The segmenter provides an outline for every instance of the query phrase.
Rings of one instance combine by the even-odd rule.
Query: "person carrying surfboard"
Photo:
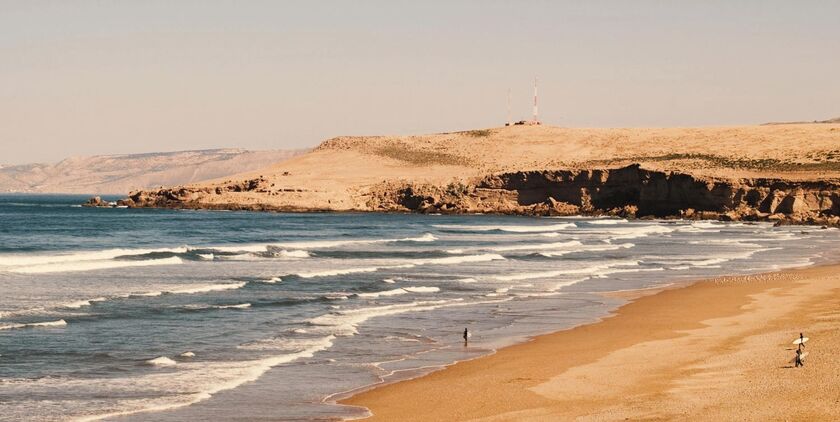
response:
[[[806,341],[804,337],[803,333],[800,333],[798,348],[800,351],[805,345],[805,343]]]
[[[795,363],[795,367],[797,367],[804,366],[803,355],[800,349],[796,349]]]
[[[468,343],[469,333],[467,328],[465,328],[463,334],[464,344],[466,347]]]

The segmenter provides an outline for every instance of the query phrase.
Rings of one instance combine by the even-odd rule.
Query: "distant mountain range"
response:
[[[307,150],[281,150],[251,151],[239,149],[201,150],[123,155],[110,155],[69,158],[57,163],[49,164],[0,165],[0,192],[111,194],[125,194],[134,190],[199,182],[263,168],[307,152]]]

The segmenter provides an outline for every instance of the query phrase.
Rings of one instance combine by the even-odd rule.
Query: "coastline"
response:
[[[637,419],[662,420],[703,418],[785,420],[836,420],[840,415],[840,371],[837,329],[840,319],[840,263],[754,275],[721,277],[640,294],[601,321],[535,337],[530,341],[500,349],[496,353],[456,364],[414,379],[374,386],[338,402],[370,409],[373,416],[364,420],[566,420],[579,418],[600,420]],[[791,367],[794,347],[790,342],[802,331],[811,338],[807,365],[799,370]]]

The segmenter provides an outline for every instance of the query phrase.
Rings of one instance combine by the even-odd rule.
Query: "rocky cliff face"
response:
[[[673,217],[703,219],[766,221],[835,225],[840,224],[840,181],[831,180],[811,181],[794,181],[766,178],[729,180],[697,177],[681,173],[649,170],[635,165],[614,169],[524,171],[493,174],[466,184],[455,182],[445,186],[387,181],[372,187],[362,194],[365,206],[358,211],[439,213],[490,213],[536,215],[615,215],[627,217]],[[264,203],[226,203],[207,199],[231,192],[244,192],[256,195],[284,195],[261,177],[211,188],[196,188],[180,187],[132,193],[125,203],[131,206],[146,207],[295,211],[325,211],[291,207],[277,207]]]
[[[728,180],[695,177],[687,174],[646,170],[636,164],[622,168],[591,170],[552,170],[502,173],[488,176],[470,185],[452,184],[444,187],[438,186],[385,183],[372,189],[367,204],[371,210],[455,213],[499,213],[549,215],[606,214],[633,217],[675,217],[732,220],[769,220],[837,225],[840,220],[840,183],[833,181],[798,182],[767,178]]]

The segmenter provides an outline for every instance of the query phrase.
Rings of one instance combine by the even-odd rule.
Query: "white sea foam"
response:
[[[471,278],[467,277],[469,278],[462,278],[457,280],[458,282],[470,284],[468,283],[475,283],[478,281],[474,278]]]
[[[274,255],[286,258],[306,258],[310,257],[309,251],[304,250],[285,250],[285,249],[278,252]]]
[[[313,249],[321,249],[357,245],[400,242],[433,242],[438,238],[429,232],[421,236],[415,237],[380,239],[365,239],[343,240],[304,241],[294,242],[277,242],[257,244],[248,244],[225,246],[211,246],[201,249],[210,249],[225,252],[248,252],[252,253],[261,252],[267,252],[274,248],[286,248],[298,250]]]
[[[246,309],[251,307],[251,303],[242,303],[244,304],[228,305],[223,305],[215,306],[219,309]]]
[[[237,283],[227,283],[217,284],[201,285],[170,290],[167,293],[174,294],[194,294],[228,290],[243,288],[248,282],[239,282]]]
[[[35,323],[20,323],[4,324],[0,324],[0,330],[18,329],[31,328],[55,328],[67,326],[66,320],[61,319],[56,321],[39,322]]]
[[[616,267],[638,265],[640,261],[630,260],[624,261],[616,261],[604,264],[598,264],[586,267],[560,270],[555,270],[535,272],[530,272],[496,276],[495,279],[499,281],[513,281],[534,279],[551,278],[565,275],[582,274],[593,275],[602,274],[606,270]]]
[[[178,355],[181,357],[191,358],[196,356],[194,352],[188,351],[187,351],[180,354]]]
[[[120,260],[85,261],[71,262],[49,263],[27,266],[13,267],[6,270],[15,273],[28,274],[55,273],[60,272],[77,272],[119,268],[182,264],[183,261],[178,257],[174,257],[148,260],[128,260],[124,261]]]
[[[372,298],[393,296],[405,294],[409,292],[402,288],[395,289],[384,291],[364,293],[358,293],[357,296],[364,298]]]
[[[540,225],[434,225],[434,227],[448,230],[467,231],[501,231],[515,233],[529,233],[552,232],[563,230],[576,227],[574,223],[558,223],[560,224]]]
[[[606,218],[608,219],[586,220],[585,222],[586,224],[595,225],[615,225],[624,223],[628,223],[628,220],[624,219],[616,219]]]
[[[480,254],[478,255],[471,255],[436,258],[413,260],[409,262],[413,265],[447,265],[464,263],[485,262],[497,260],[506,260],[503,256],[496,254]]]
[[[606,233],[610,236],[610,240],[631,239],[645,237],[655,234],[666,234],[674,231],[675,227],[669,227],[662,225],[641,225],[637,226],[617,227],[608,229]]]
[[[362,293],[357,294],[358,297],[369,298],[375,298],[385,296],[393,296],[405,294],[410,293],[429,293],[438,292],[441,290],[437,287],[431,287],[421,286],[419,287],[414,286],[408,287],[394,289],[385,291]]]
[[[200,258],[204,260],[213,261],[215,257],[213,253],[208,253],[210,254],[197,254]]]
[[[435,309],[445,305],[462,301],[462,299],[456,299],[454,300],[422,301],[373,307],[362,308],[325,314],[314,318],[309,321],[312,325],[319,326],[328,327],[329,331],[338,336],[351,336],[357,333],[357,329],[358,325],[374,317],[398,314],[408,312]]]
[[[121,410],[109,409],[98,414],[79,417],[79,421],[92,421],[145,412],[162,411],[191,405],[208,399],[219,392],[232,389],[246,383],[255,381],[271,368],[279,365],[314,356],[318,352],[331,347],[334,336],[327,336],[311,342],[307,347],[294,353],[282,354],[255,360],[225,362],[189,362],[176,365],[180,369],[175,372],[150,374],[142,377],[108,380],[108,389],[127,392],[140,390],[157,390],[166,385],[179,390],[177,394],[142,401],[128,400],[118,404]],[[91,381],[76,381],[72,382],[60,381],[65,388],[69,385],[80,384]],[[50,379],[41,382],[55,382]]]
[[[307,278],[324,277],[360,273],[365,273],[376,272],[382,269],[401,269],[424,265],[449,265],[465,263],[484,262],[496,260],[505,260],[503,256],[496,254],[482,254],[478,255],[472,255],[422,259],[408,260],[398,264],[381,266],[357,267],[298,273],[298,277]]]
[[[320,271],[309,272],[299,273],[297,275],[303,278],[307,278],[324,277],[342,275],[358,273],[366,273],[379,271],[380,267],[358,267],[354,268],[335,269]]]
[[[585,247],[562,251],[542,252],[538,254],[547,257],[557,257],[569,254],[576,253],[586,252],[607,251],[623,249],[627,249],[635,247],[635,244],[631,243],[625,243],[621,244],[595,245],[585,245]]]
[[[247,282],[238,282],[236,283],[222,283],[212,284],[190,285],[186,287],[164,290],[127,294],[122,297],[156,297],[165,294],[195,294],[237,289],[247,286]]]
[[[85,261],[101,261],[110,260],[119,257],[144,255],[152,253],[184,253],[188,250],[185,246],[178,248],[138,249],[125,249],[121,248],[96,251],[86,251],[48,255],[44,254],[4,254],[0,255],[0,267],[28,267],[49,264],[74,263]]]
[[[416,293],[428,293],[439,292],[440,288],[432,286],[421,286],[417,287],[413,286],[412,287],[408,287],[402,288],[405,290],[409,292]]]
[[[173,360],[165,356],[161,356],[156,358],[145,361],[146,364],[154,366],[173,366],[178,363]]]
[[[76,301],[67,303],[61,306],[65,308],[76,309],[82,308],[80,307],[90,306],[92,302],[100,302],[108,299],[104,297],[98,297],[96,298]]]
[[[490,250],[502,252],[505,251],[539,250],[552,249],[560,249],[583,245],[580,241],[572,240],[574,241],[559,242],[526,244],[502,246],[487,248]]]

